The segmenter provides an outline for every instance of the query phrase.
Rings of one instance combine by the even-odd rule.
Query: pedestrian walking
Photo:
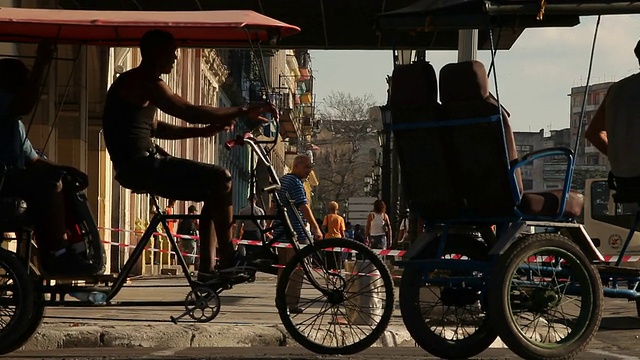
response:
[[[333,201],[329,203],[329,214],[324,217],[322,224],[322,226],[325,232],[324,237],[325,239],[340,238],[345,238],[345,226],[344,219],[338,213],[339,206],[337,202]],[[341,252],[326,251],[326,265],[331,269],[337,269],[341,268],[343,258]]]
[[[250,240],[256,240],[263,241],[263,236],[262,231],[265,227],[265,222],[263,219],[259,220],[251,219],[241,219],[236,222],[237,226],[236,235],[237,239]],[[256,198],[255,194],[251,194],[248,198],[248,204],[238,212],[238,215],[245,216],[265,216],[265,210],[256,205]],[[248,260],[253,260],[260,251],[262,247],[249,245],[239,245],[237,250],[240,256]]]
[[[185,259],[186,264],[190,267],[192,265],[196,265],[198,250],[197,240],[191,237],[199,236],[198,227],[198,223],[196,219],[190,218],[184,218],[179,221],[177,228],[177,235],[189,236],[191,238],[180,238],[180,247]],[[195,205],[191,205],[188,209],[188,215],[197,215],[197,209]]]
[[[288,209],[288,215],[299,242],[302,244],[308,244],[313,233],[313,240],[320,240],[322,237],[322,233],[314,217],[308,202],[303,183],[312,171],[313,165],[310,158],[305,155],[298,155],[294,159],[291,173],[285,175],[280,179],[281,185],[278,194],[281,199],[290,199],[295,207]],[[289,284],[286,290],[286,300],[289,312],[292,314],[300,314],[305,310],[299,306],[302,283],[304,272],[300,269],[296,269],[292,274],[289,280]],[[284,224],[279,220],[275,220],[274,223],[275,230],[273,236],[277,238],[282,242],[289,242],[292,240],[287,237],[287,233],[283,230]],[[290,248],[280,248],[278,251],[280,264],[285,264],[295,256],[294,250]],[[308,234],[305,227],[310,224],[311,234]],[[278,272],[278,277],[282,276],[282,268]]]
[[[365,231],[365,235],[369,242],[369,246],[373,249],[386,249],[389,247],[392,236],[392,232],[389,219],[386,213],[386,205],[384,201],[377,199],[373,205],[373,212],[368,215],[367,222]]]

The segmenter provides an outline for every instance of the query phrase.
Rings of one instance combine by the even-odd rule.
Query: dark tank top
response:
[[[103,126],[105,143],[113,163],[116,169],[122,164],[147,155],[150,150],[154,148],[154,144],[151,139],[153,130],[153,115],[156,110],[155,106],[141,106],[128,102],[113,92],[109,91],[106,98],[103,116]]]

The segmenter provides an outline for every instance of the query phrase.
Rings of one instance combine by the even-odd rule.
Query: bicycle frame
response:
[[[270,247],[284,237],[291,239],[290,243],[297,257],[302,248],[287,211],[294,208],[291,200],[287,195],[285,201],[277,194],[280,184],[279,179],[269,160],[265,150],[251,134],[247,134],[226,142],[229,150],[234,146],[247,144],[262,163],[267,166],[270,182],[273,184],[262,190],[273,195],[276,208],[276,214],[259,216],[253,215],[234,215],[234,220],[246,219],[255,220],[280,220],[280,225],[262,228],[258,227],[263,235],[279,227],[285,228],[280,234],[267,241],[263,239],[263,247]],[[179,248],[176,239],[170,231],[167,220],[200,219],[202,215],[174,214],[170,215],[162,213],[155,196],[151,194],[152,198],[152,204],[156,212],[122,269],[109,288],[107,295],[107,302],[111,301],[120,291],[157,230],[158,225],[161,224],[170,245],[172,251],[176,253],[177,260],[191,288],[196,288],[200,284],[191,276],[184,257]],[[185,301],[149,301],[137,302],[116,302],[117,305],[155,306],[162,305],[183,305]],[[313,276],[308,264],[301,263],[302,270],[309,281],[319,292],[329,293]],[[46,305],[84,306],[86,302],[73,302],[49,300]],[[44,285],[42,289],[47,293],[55,293],[56,285]],[[71,292],[81,290],[83,286],[71,286]],[[299,212],[293,211],[298,221],[302,222]]]

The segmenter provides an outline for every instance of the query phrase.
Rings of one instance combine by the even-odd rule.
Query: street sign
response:
[[[373,202],[378,199],[374,197],[350,197],[348,200],[348,212],[346,221],[352,222],[352,225],[360,224],[362,226],[366,225],[367,218],[369,214],[373,211]]]

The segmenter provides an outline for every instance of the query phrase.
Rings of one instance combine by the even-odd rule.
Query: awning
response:
[[[465,29],[523,29],[531,27],[570,27],[579,24],[579,17],[591,15],[624,14],[640,13],[640,1],[616,1],[612,0],[596,1],[557,0],[545,2],[538,0],[423,0],[403,8],[380,14],[377,21],[379,29],[420,29],[428,31],[439,31]]]
[[[529,27],[571,27],[580,23],[578,14],[547,14],[540,21],[537,17],[540,7],[540,1],[536,1],[538,5],[537,11],[524,13],[519,12],[503,13],[500,17],[488,11],[492,3],[518,3],[523,4],[527,1],[497,1],[473,0],[422,0],[404,8],[380,14],[377,21],[378,29],[383,30],[418,29],[430,32],[441,32],[445,33],[461,29],[500,30],[511,32],[515,31],[520,32]]]
[[[300,28],[279,21],[252,11],[174,11],[170,12],[150,11],[99,11],[11,8],[0,8],[0,42],[37,42],[43,39],[52,39],[60,43],[80,43],[115,46],[137,46],[142,35],[150,29],[160,29],[171,31],[180,47],[214,47],[235,46],[253,41],[269,41],[299,32]]]

